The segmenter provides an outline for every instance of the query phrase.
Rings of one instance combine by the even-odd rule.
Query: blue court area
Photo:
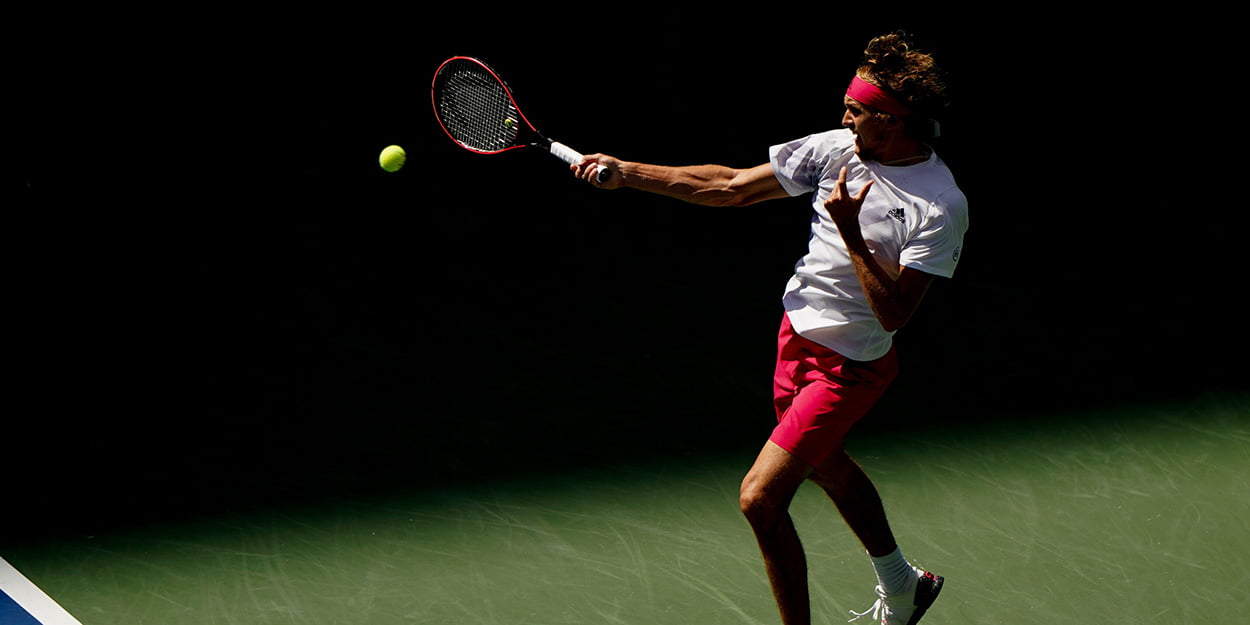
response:
[[[32,616],[28,610],[19,604],[11,597],[6,593],[0,590],[0,623],[7,625],[38,625],[39,621]]]
[[[27,542],[7,540],[1,555],[86,625],[267,624],[702,624],[749,625],[776,623],[776,614],[753,540],[736,507],[738,481],[752,455],[745,450],[629,466],[604,466],[575,474],[513,475],[452,489],[421,489],[300,505],[266,506],[198,518]],[[876,480],[907,555],[947,577],[944,593],[924,622],[930,625],[978,623],[1204,624],[1237,622],[1250,608],[1250,532],[1250,399],[1222,393],[1170,404],[1080,412],[940,432],[867,433],[856,438],[852,450]],[[792,511],[809,553],[815,621],[835,624],[872,604],[872,573],[856,543],[816,487],[802,489]],[[8,608],[4,625],[26,624]]]

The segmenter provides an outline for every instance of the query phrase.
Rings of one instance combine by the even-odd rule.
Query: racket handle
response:
[[[579,164],[583,159],[583,155],[564,144],[557,142],[552,142],[550,148],[551,153],[560,159],[570,164]],[[597,181],[601,183],[606,181],[610,175],[610,170],[596,166],[598,169],[596,176]]]

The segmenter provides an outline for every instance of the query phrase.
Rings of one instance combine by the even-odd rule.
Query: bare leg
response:
[[[810,604],[805,554],[788,510],[791,502],[799,487],[811,473],[811,467],[770,441],[766,444],[742,484],[740,495],[740,506],[756,536],[770,582],[784,625],[810,625]]]
[[[815,470],[811,477],[830,497],[849,526],[871,556],[878,557],[890,554],[897,546],[886,516],[882,501],[874,485],[858,464],[842,449],[832,455]]]

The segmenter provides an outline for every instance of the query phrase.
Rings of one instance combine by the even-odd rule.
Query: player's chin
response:
[[[878,160],[873,148],[866,146],[857,134],[854,144],[854,151],[861,161],[866,160]]]

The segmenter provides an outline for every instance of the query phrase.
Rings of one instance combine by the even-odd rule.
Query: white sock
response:
[[[916,576],[915,571],[902,554],[899,547],[893,553],[880,557],[870,557],[880,585],[887,595],[896,595],[906,590],[909,584]]]

